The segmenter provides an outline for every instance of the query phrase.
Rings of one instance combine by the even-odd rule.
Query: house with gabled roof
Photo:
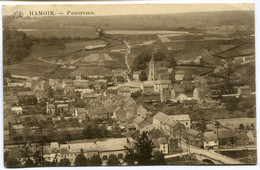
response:
[[[169,119],[168,115],[164,114],[166,113],[158,112],[153,118],[153,124],[156,129],[158,129],[162,128],[163,123],[167,121]]]
[[[163,124],[163,130],[165,133],[166,134],[171,137],[176,136],[174,137],[179,137],[186,129],[184,125],[177,121],[173,121],[169,119]]]
[[[181,99],[185,96],[185,92],[183,87],[181,85],[177,84],[176,83],[171,91],[171,99],[173,100],[177,100]]]
[[[187,129],[185,134],[185,138],[186,142],[194,146],[201,147],[204,145],[203,140],[203,134],[200,132],[196,130],[192,129]]]
[[[112,118],[115,119],[122,121],[125,121],[126,119],[126,117],[127,111],[125,110],[121,107],[117,107],[113,112]]]
[[[203,141],[204,145],[203,145],[205,149],[209,148],[212,149],[218,147],[218,141],[217,134],[214,132],[205,132],[204,134]]]

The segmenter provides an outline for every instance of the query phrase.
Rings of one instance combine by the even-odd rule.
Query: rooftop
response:
[[[184,114],[180,115],[172,115],[168,116],[173,120],[178,121],[188,121],[186,120],[190,121],[190,118],[188,114]]]
[[[213,132],[205,132],[204,135],[204,141],[208,142],[211,141],[217,141],[217,135]]]
[[[171,80],[157,80],[153,83],[156,85],[167,84],[165,85],[172,84]]]
[[[189,129],[186,131],[186,135],[187,134],[191,136],[195,136],[194,137],[200,134],[200,132],[193,129]]]
[[[160,122],[164,122],[169,118],[168,115],[164,114],[166,113],[159,112],[152,118],[159,120]]]
[[[144,82],[143,83],[143,87],[153,87],[154,86],[154,82],[152,81],[146,81]]]

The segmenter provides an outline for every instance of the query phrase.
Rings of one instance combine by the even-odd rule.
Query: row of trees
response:
[[[5,151],[5,166],[9,168],[24,167],[49,167],[49,166],[53,167],[57,166],[68,167],[72,165],[72,163],[69,159],[65,158],[63,158],[59,161],[58,161],[56,156],[53,161],[48,161],[43,157],[41,152],[38,150],[33,153],[28,149],[24,150],[26,151],[21,151],[22,155],[26,162],[22,163],[18,160],[14,158],[9,158],[9,153]],[[102,165],[102,161],[99,155],[94,155],[89,159],[86,158],[83,153],[78,154],[75,160],[74,165],[77,166],[100,166]],[[119,165],[120,163],[116,155],[111,154],[108,160],[108,165]],[[34,159],[32,161],[31,157],[32,158]]]
[[[135,165],[166,165],[166,160],[165,162],[164,155],[159,151],[153,152],[154,145],[151,139],[149,139],[147,134],[148,133],[144,132],[138,137],[134,143],[133,148],[126,147],[126,154],[124,158],[124,162],[128,165],[132,166]],[[46,160],[43,155],[43,142],[42,145],[37,146],[33,152],[31,149],[32,146],[23,145],[25,146],[20,150],[21,156],[25,161],[23,164],[14,158],[9,158],[9,152],[4,152],[4,161],[6,167],[35,167],[58,166],[71,166],[70,160],[66,158],[62,158],[59,162],[56,154],[55,158],[51,162]],[[74,164],[76,166],[102,166],[102,160],[99,155],[94,155],[89,159],[85,157],[83,150],[81,150],[81,153],[76,156]],[[107,166],[116,166],[121,165],[118,157],[114,154],[110,154],[107,160]],[[33,158],[33,162],[31,158]]]

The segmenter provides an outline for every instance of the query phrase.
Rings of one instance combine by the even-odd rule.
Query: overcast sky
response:
[[[3,11],[3,15],[10,15],[16,11],[20,11],[24,13],[24,17],[29,15],[29,11],[48,10],[54,11],[56,13],[64,13],[65,16],[68,11],[73,11],[77,12],[92,11],[95,13],[95,16],[116,15],[122,15],[145,14],[164,14],[173,13],[194,12],[217,11],[222,11],[243,10],[247,10],[254,9],[254,4],[238,3],[234,3],[230,4],[136,4],[121,4],[113,5],[109,4],[89,5],[43,5],[34,6],[36,5],[31,6],[27,5],[13,6],[4,6]]]

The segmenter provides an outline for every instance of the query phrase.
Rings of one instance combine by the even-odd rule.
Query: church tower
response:
[[[154,49],[153,54],[152,52],[152,57],[149,63],[149,70],[148,81],[155,81],[155,73],[156,75],[155,71],[155,67],[154,54],[157,53],[157,49]]]

